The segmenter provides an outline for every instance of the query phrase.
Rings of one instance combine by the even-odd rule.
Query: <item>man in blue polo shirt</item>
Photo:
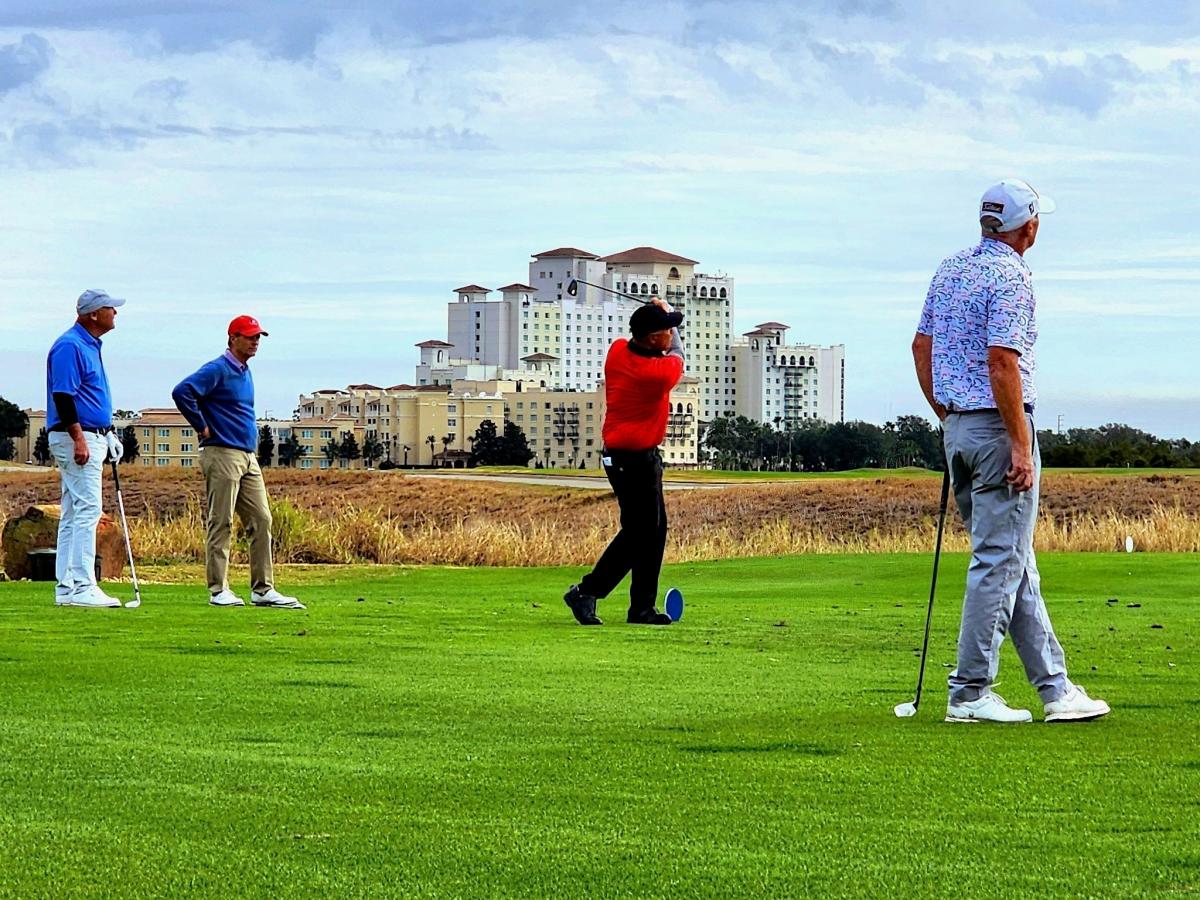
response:
[[[200,444],[200,464],[206,480],[207,512],[206,574],[212,606],[244,606],[244,601],[228,587],[227,575],[233,516],[236,511],[250,542],[252,604],[257,606],[300,609],[306,608],[296,598],[282,595],[274,588],[271,537],[272,520],[266,488],[256,454],[258,434],[255,416],[253,381],[248,364],[266,333],[254,317],[243,315],[232,320],[227,330],[227,350],[178,384],[172,394],[176,406],[196,431]]]
[[[1093,720],[1111,711],[1105,701],[1092,699],[1067,677],[1064,652],[1054,632],[1042,595],[1032,541],[1038,506],[1040,463],[1033,414],[1037,398],[1035,387],[1036,306],[1030,272],[1023,255],[1035,244],[1040,214],[1054,211],[1054,204],[1022,181],[1010,178],[989,188],[981,199],[979,219],[983,234],[980,243],[943,261],[932,281],[912,346],[918,380],[928,402],[943,423],[945,451],[959,511],[971,538],[972,550],[958,644],[957,666],[950,674],[946,722],[995,722],[1016,723],[1032,721],[1030,711],[1010,708],[991,688],[997,676],[1001,643],[1009,632],[1029,679],[1041,697],[1046,722]]]
[[[120,460],[122,446],[112,430],[112,400],[101,354],[102,336],[115,328],[116,309],[126,302],[98,290],[89,290],[78,296],[76,323],[53,343],[47,358],[47,430],[50,451],[60,471],[62,495],[56,558],[56,604],[63,606],[96,607],[120,607],[120,601],[102,592],[95,581],[96,530],[102,513],[102,470],[107,453]]]

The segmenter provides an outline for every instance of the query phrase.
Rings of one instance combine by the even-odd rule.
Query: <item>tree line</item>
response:
[[[720,417],[708,425],[701,438],[701,460],[719,469],[790,471],[834,471],[858,468],[889,468],[913,466],[939,470],[944,466],[940,430],[924,416],[904,415],[882,426],[860,421],[833,423],[809,420],[789,425],[778,419],[768,424],[739,416]],[[1200,443],[1182,439],[1166,439],[1124,424],[1114,423],[1094,428],[1074,428],[1062,433],[1045,430],[1037,432],[1044,466],[1070,468],[1200,468]],[[534,454],[521,427],[506,419],[501,432],[492,420],[485,420],[469,439],[472,465],[527,465]],[[375,435],[367,434],[361,446],[351,432],[329,440],[321,450],[329,461],[364,459],[372,466],[387,455],[386,447]],[[20,408],[0,396],[0,460],[14,459],[17,438],[26,436],[29,419]],[[308,454],[294,432],[278,443],[278,465],[291,467]],[[276,457],[276,442],[270,429],[264,425],[259,431],[258,455],[261,465],[271,465]],[[131,463],[141,456],[135,425],[125,426],[119,434],[124,448],[123,463]],[[31,452],[38,465],[48,465],[51,459],[46,429],[40,429]],[[424,439],[434,453],[439,439],[431,434]],[[387,457],[379,468],[395,468],[401,463]],[[452,439],[448,434],[440,439],[444,452]]]
[[[764,423],[740,416],[715,419],[701,437],[701,459],[719,469],[803,471],[835,471],[858,468],[889,468],[913,466],[936,470],[945,468],[940,429],[922,416],[902,416],[881,426],[866,422],[827,423],[811,419],[790,427],[780,421]],[[1165,439],[1127,425],[1114,423],[1094,428],[1074,428],[1061,433],[1041,429],[1037,435],[1044,467],[1081,468],[1200,468],[1200,443],[1182,439]]]

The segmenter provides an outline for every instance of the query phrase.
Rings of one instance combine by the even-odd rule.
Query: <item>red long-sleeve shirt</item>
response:
[[[644,355],[632,347],[628,339],[620,338],[613,342],[608,352],[605,363],[606,413],[602,428],[602,435],[605,448],[611,450],[639,451],[652,449],[660,445],[665,438],[669,412],[669,394],[683,376],[684,360],[678,355],[653,356]]]

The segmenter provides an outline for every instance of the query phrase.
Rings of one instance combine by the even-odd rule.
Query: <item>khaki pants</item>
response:
[[[200,465],[206,481],[207,524],[206,573],[210,593],[216,594],[228,588],[227,578],[233,517],[236,510],[250,544],[251,587],[254,592],[266,592],[273,587],[271,516],[266,488],[255,453],[228,448],[211,446],[200,449]]]

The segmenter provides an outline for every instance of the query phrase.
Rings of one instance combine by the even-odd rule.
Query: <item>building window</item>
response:
[[[302,429],[301,433],[301,437],[304,438],[311,439],[313,435],[312,429]]]
[[[169,459],[158,457],[156,460],[156,466],[162,467],[169,465]]]
[[[320,439],[332,439],[332,429],[322,429],[320,432]]]
[[[194,460],[190,458],[185,458],[180,461],[182,467],[193,467]]]
[[[181,432],[181,437],[189,437],[189,438],[194,436],[194,431],[190,428],[184,428]]]
[[[157,453],[170,453],[170,445],[167,443],[157,443]]]

